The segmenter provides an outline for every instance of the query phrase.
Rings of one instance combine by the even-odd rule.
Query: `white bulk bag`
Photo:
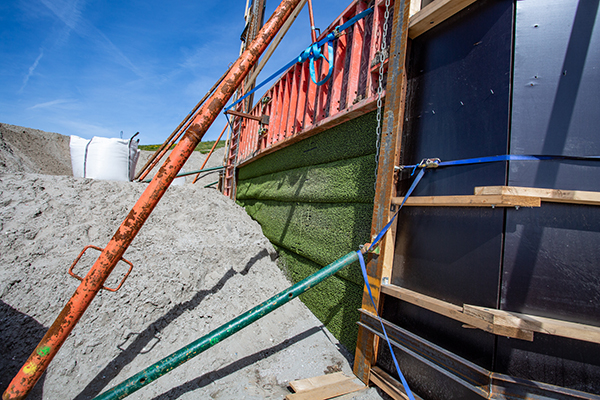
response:
[[[138,141],[112,138],[94,137],[90,141],[71,136],[71,144],[72,163],[74,176],[81,176],[88,178],[105,180],[128,181],[133,180],[139,152],[137,148]],[[83,173],[80,172],[81,147],[84,142],[87,142],[84,147],[83,158]]]
[[[84,177],[86,148],[90,140],[81,138],[72,134],[70,137],[70,150],[72,169],[74,177]]]

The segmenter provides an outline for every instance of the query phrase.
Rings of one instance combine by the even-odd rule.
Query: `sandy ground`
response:
[[[87,399],[92,398],[256,305],[290,285],[276,264],[277,254],[256,223],[238,206],[215,190],[187,184],[170,188],[124,256],[135,265],[133,271],[121,290],[115,293],[102,290],[98,295],[32,392],[31,399]],[[49,327],[77,286],[78,281],[66,274],[68,268],[86,244],[104,247],[147,184],[76,179],[69,175],[68,142],[60,135],[2,124],[0,142],[0,389],[4,389]],[[130,396],[135,399],[283,399],[289,392],[287,386],[289,381],[337,371],[351,372],[350,356],[300,301],[296,299],[288,304]],[[89,250],[74,270],[83,276],[98,255],[94,250]],[[375,388],[344,396],[344,399],[382,399]],[[115,286],[126,269],[121,262],[109,279],[107,286]],[[189,170],[198,169],[205,156],[198,154],[189,164]],[[223,152],[208,163],[220,165]],[[205,178],[209,183],[217,179],[214,175]]]

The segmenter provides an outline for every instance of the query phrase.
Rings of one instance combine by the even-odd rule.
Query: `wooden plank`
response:
[[[375,236],[388,222],[391,217],[391,198],[396,195],[395,166],[401,146],[406,96],[406,77],[405,72],[407,53],[410,0],[396,0],[394,4],[391,38],[389,46],[389,63],[386,86],[385,106],[382,115],[382,129],[379,159],[371,229],[371,237]],[[377,336],[360,326],[355,354],[354,373],[363,382],[368,383],[371,367],[376,363],[379,340]],[[372,288],[376,308],[380,307],[380,289],[379,284],[381,280],[387,251],[394,251],[393,246],[387,246],[387,241],[383,241],[380,257],[370,257],[367,264],[367,273],[376,283]],[[363,290],[362,308],[366,310],[374,310],[365,286]],[[376,11],[374,17],[374,30],[378,27],[377,18],[379,13],[376,6]],[[373,37],[377,32],[373,31]]]
[[[466,195],[462,196],[412,196],[407,199],[405,206],[418,206],[473,207],[512,207],[516,206],[523,207],[540,207],[541,202],[539,197],[518,196],[510,195]],[[394,197],[391,204],[401,204],[405,197]]]
[[[409,29],[409,37],[413,39],[434,27],[462,10],[476,1],[477,0],[436,0],[423,8],[410,18]]]
[[[463,323],[497,335],[510,337],[529,341],[533,341],[533,332],[518,326],[510,325],[497,325],[490,321],[477,316],[467,314],[463,312],[463,307],[393,285],[382,285],[382,292],[404,301]]]
[[[405,392],[401,383],[394,378],[379,367],[376,366],[371,369],[371,381],[377,386],[381,389],[387,394],[395,400],[409,400],[409,398]],[[413,393],[416,400],[421,400],[421,397]]]
[[[570,190],[548,189],[508,186],[488,186],[484,187],[475,187],[474,195],[509,195],[520,196],[539,197],[542,201],[549,202],[554,202],[575,204],[596,205],[600,205],[600,192]]]
[[[490,322],[496,325],[502,325],[508,327],[518,327],[523,329],[546,334],[595,343],[600,343],[600,327],[582,324],[555,319],[488,308],[470,305],[463,305],[464,314],[477,317]]]
[[[421,10],[421,1],[412,1],[410,5],[410,9],[409,13],[410,17],[411,17]],[[410,35],[410,32],[409,33]]]
[[[289,385],[296,393],[304,391],[312,390],[317,388],[350,379],[354,379],[355,377],[346,375],[342,372],[338,372],[336,373],[330,374],[298,380],[290,382]]]
[[[329,399],[349,393],[364,389],[366,388],[366,385],[358,379],[355,378],[333,383],[329,385],[323,386],[310,390],[292,394],[286,396],[286,400],[322,400]]]

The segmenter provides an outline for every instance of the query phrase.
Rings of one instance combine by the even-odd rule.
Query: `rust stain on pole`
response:
[[[105,248],[60,314],[3,394],[3,400],[25,398],[39,379],[110,274],[151,213],[218,114],[233,94],[234,90],[241,84],[246,75],[300,1],[301,0],[283,0],[246,51],[238,58],[225,78],[213,94],[201,108],[183,137],[167,159]]]

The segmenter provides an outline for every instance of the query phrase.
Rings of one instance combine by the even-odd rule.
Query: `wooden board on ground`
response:
[[[286,396],[286,400],[322,400],[329,399],[366,388],[366,385],[354,376],[349,376],[340,372],[336,373],[310,378],[290,382],[290,386],[296,393]]]

